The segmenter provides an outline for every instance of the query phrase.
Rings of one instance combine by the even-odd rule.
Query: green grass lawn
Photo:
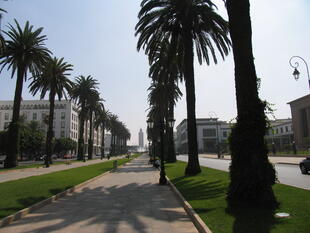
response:
[[[310,233],[310,191],[276,183],[273,188],[278,201],[280,202],[280,206],[274,211],[257,207],[253,208],[238,206],[233,209],[229,209],[225,198],[229,182],[229,173],[223,171],[202,167],[202,172],[195,176],[184,176],[184,171],[186,163],[178,161],[176,164],[167,164],[166,171],[169,178],[199,215],[213,233]],[[290,213],[291,217],[284,219],[274,218],[274,212],[285,212]]]
[[[34,168],[45,167],[44,161],[43,161],[39,164],[22,165],[16,166],[18,167],[8,168],[0,168],[0,173],[2,172],[14,170],[19,169]],[[53,160],[53,164],[50,164],[50,166],[64,164],[69,163],[82,162],[84,161],[75,160],[61,161]],[[136,154],[132,155],[133,157],[138,155],[139,157],[139,154]]]
[[[112,169],[114,160],[108,161],[92,165],[70,169],[38,176],[34,176],[17,180],[0,183],[0,192],[1,196],[0,201],[0,218],[7,216],[38,202],[54,195],[92,178]],[[118,159],[118,165],[121,165],[140,155],[134,155],[129,159]]]

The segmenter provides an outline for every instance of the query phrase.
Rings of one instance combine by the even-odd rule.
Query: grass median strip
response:
[[[202,172],[195,176],[184,176],[184,171],[186,163],[178,161],[176,164],[166,164],[166,171],[169,178],[206,224],[214,233],[241,233],[245,232],[258,233],[308,233],[310,228],[310,199],[309,201],[310,191],[276,183],[273,188],[280,205],[275,212],[285,212],[290,214],[290,217],[281,219],[274,217],[274,212],[268,209],[258,208],[239,207],[233,210],[228,208],[226,200],[225,200],[229,182],[229,174],[230,173],[201,166]]]
[[[0,201],[0,218],[5,217],[45,199],[46,199],[56,194],[66,190],[74,186],[108,171],[113,169],[113,160],[108,161],[92,165],[70,169],[38,176],[34,176],[17,180],[0,183],[0,192],[1,196]],[[118,159],[118,165],[121,165],[129,161],[130,159]],[[131,159],[138,156],[134,154]]]

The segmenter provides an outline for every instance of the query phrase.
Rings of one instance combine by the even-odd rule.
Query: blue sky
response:
[[[106,106],[110,111],[118,115],[131,131],[132,137],[130,144],[138,144],[138,132],[141,127],[145,133],[146,124],[147,90],[150,83],[147,58],[142,51],[138,53],[136,49],[137,39],[134,35],[134,29],[137,19],[140,1],[134,0],[93,0],[89,1],[77,0],[10,0],[0,2],[0,7],[5,9],[9,12],[3,15],[2,30],[7,30],[8,23],[12,24],[15,17],[22,26],[28,20],[35,28],[44,27],[43,34],[47,35],[46,45],[56,57],[64,57],[65,61],[73,65],[72,79],[79,75],[91,75],[100,82],[100,90]],[[262,83],[260,92],[261,98],[275,104],[275,115],[279,118],[286,118],[291,116],[287,102],[300,97],[309,93],[305,66],[300,64],[301,79],[297,82],[291,76],[292,70],[288,63],[289,58],[294,55],[302,56],[310,66],[310,32],[309,28],[310,16],[310,2],[306,0],[251,0],[251,10],[253,33],[253,46],[257,75],[262,79]],[[221,120],[230,120],[236,117],[235,103],[234,70],[232,52],[224,61],[219,60],[219,64],[209,66],[205,64],[200,66],[195,62],[196,94],[196,117],[208,117],[211,111],[215,112]],[[3,71],[0,75],[0,100],[13,100],[16,78],[10,79],[10,72]],[[180,123],[186,116],[185,92],[182,84],[184,96],[177,104],[175,112],[176,124]],[[38,95],[34,97],[28,93],[27,87],[30,82],[25,82],[23,94],[23,99],[39,99]],[[226,13],[221,0],[217,0],[219,12],[226,19]]]

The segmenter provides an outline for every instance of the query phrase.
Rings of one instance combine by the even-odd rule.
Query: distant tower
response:
[[[143,147],[144,145],[144,135],[142,131],[142,129],[140,129],[139,134],[139,147]]]

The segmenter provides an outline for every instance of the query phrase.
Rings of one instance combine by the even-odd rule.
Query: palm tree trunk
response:
[[[264,137],[266,130],[266,117],[264,112],[265,104],[259,99],[257,87],[257,79],[252,50],[252,35],[250,15],[250,7],[249,0],[227,0],[227,9],[229,17],[229,23],[234,55],[235,69],[235,82],[237,102],[237,112],[238,114],[236,126],[232,130],[230,146],[232,158],[230,170],[231,181],[228,193],[228,199],[232,202],[239,201],[252,203],[253,202],[264,204],[275,204],[276,200],[271,187],[275,182],[275,172],[267,157],[267,149],[264,141]]]
[[[46,155],[45,162],[46,167],[49,167],[49,163],[51,162],[52,146],[53,132],[53,122],[54,116],[55,98],[55,91],[53,88],[50,93],[50,100],[49,98],[50,104],[49,114],[48,127],[46,141],[46,146],[45,151]]]
[[[83,160],[84,154],[84,129],[85,115],[84,110],[85,112],[85,103],[83,102],[81,107],[80,118],[79,132],[78,147],[78,151],[77,160]]]
[[[101,159],[105,157],[105,153],[104,155],[105,151],[104,151],[105,149],[105,140],[104,142],[105,136],[105,125],[106,124],[102,123],[102,131],[101,146]]]
[[[93,112],[94,111],[90,110],[90,115],[89,113],[90,120],[89,118],[90,124],[89,136],[88,143],[88,159],[92,159],[93,155],[93,120],[92,118]]]
[[[198,158],[197,130],[196,126],[195,103],[195,92],[194,71],[194,67],[193,60],[194,56],[193,49],[193,43],[190,30],[184,29],[184,36],[183,34],[184,42],[184,75],[186,91],[187,111],[187,118],[188,140],[188,164],[185,171],[185,175],[194,175],[200,173],[201,171]]]
[[[19,118],[21,101],[23,85],[24,78],[25,72],[25,68],[23,67],[18,67],[17,74],[16,86],[14,99],[13,112],[12,121],[10,124],[8,132],[9,143],[8,150],[8,155],[5,160],[4,163],[4,167],[7,168],[16,167],[18,164],[17,159],[20,152],[20,133]]]

